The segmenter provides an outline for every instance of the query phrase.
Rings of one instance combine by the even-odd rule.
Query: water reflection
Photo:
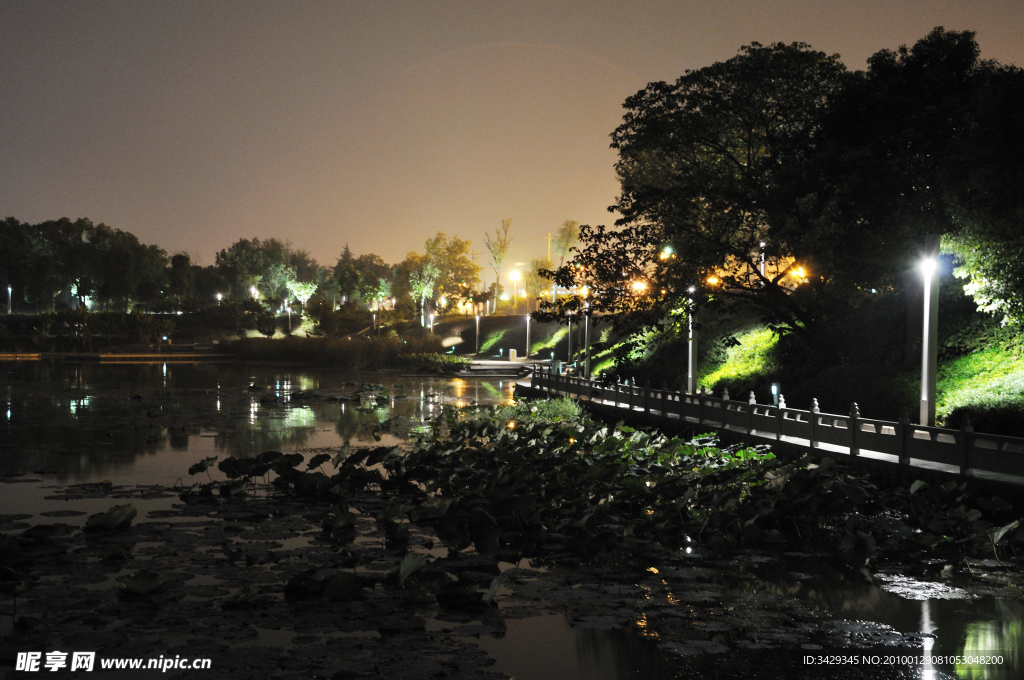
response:
[[[908,599],[862,580],[858,576],[839,573],[818,573],[813,576],[795,571],[774,570],[770,575],[740,572],[730,582],[733,587],[802,599],[838,618],[884,623],[905,634],[922,633],[934,636],[921,638],[921,654],[969,656],[1001,655],[1004,663],[997,665],[921,666],[922,679],[945,677],[954,671],[959,678],[1002,680],[1024,677],[1024,603],[1018,600],[968,599],[962,591],[945,587],[937,596]],[[940,587],[932,584],[932,590]]]
[[[69,364],[33,362],[0,364],[6,413],[0,445],[0,475],[47,474],[62,482],[96,481],[130,474],[134,483],[173,483],[196,458],[212,455],[247,455],[266,450],[290,451],[306,447],[335,446],[347,441],[394,444],[437,413],[442,403],[505,402],[512,394],[495,383],[459,379],[402,377],[392,374],[347,374],[338,372],[238,365],[184,364]],[[365,383],[385,383],[368,394]],[[313,389],[320,397],[309,398]]]
[[[561,614],[506,621],[506,632],[501,638],[481,637],[477,643],[497,661],[495,669],[522,680],[610,680],[643,679],[658,680],[676,677],[676,670],[664,652],[659,651],[655,642],[644,639],[628,629],[597,630],[571,627],[569,619]]]

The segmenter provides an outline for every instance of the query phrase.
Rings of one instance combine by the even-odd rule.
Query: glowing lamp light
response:
[[[937,261],[933,258],[923,259],[920,265],[920,267],[925,276],[930,277],[935,271],[937,267]]]
[[[251,286],[250,291],[253,297],[254,298],[258,298],[258,294],[259,296],[258,290],[255,286]]]
[[[805,278],[805,271],[803,267],[800,267],[797,269],[797,273],[800,278]]]
[[[520,272],[516,270],[514,270],[509,274],[510,278],[512,281],[516,281],[520,280],[521,276]]]
[[[632,284],[632,289],[638,293],[641,293],[647,289],[647,283],[643,281],[635,281]]]
[[[446,298],[445,296],[441,296],[439,300],[440,305],[443,307],[446,303]]]
[[[584,297],[588,297],[590,292],[588,287],[585,284],[580,290],[580,295]]]
[[[707,283],[713,285],[718,284],[719,280],[716,276],[711,276],[707,278]]]
[[[695,286],[691,286],[686,290],[691,294],[695,292],[696,290]]]

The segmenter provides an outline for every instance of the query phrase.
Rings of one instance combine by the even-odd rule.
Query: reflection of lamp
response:
[[[258,289],[254,286],[250,286],[250,291],[254,299],[258,299],[259,294]]]
[[[938,310],[938,282],[937,260],[939,248],[940,235],[930,234],[926,236],[925,258],[920,264],[923,275],[923,323],[920,415],[920,425],[934,426],[935,422],[937,352]]]
[[[480,347],[480,316],[478,313],[476,316],[476,343],[475,341],[476,348],[475,353],[479,355]]]

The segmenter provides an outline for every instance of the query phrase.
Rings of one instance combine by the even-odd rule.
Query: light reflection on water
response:
[[[69,484],[109,479],[117,483],[173,484],[198,459],[213,456],[245,456],[268,450],[292,451],[304,448],[339,446],[347,440],[358,443],[378,443],[392,446],[439,413],[442,404],[496,403],[509,400],[513,383],[438,377],[405,377],[389,373],[356,374],[264,366],[193,364],[64,364],[33,362],[29,363],[0,363],[0,376],[5,384],[6,416],[0,441],[0,475],[30,474]],[[322,394],[353,396],[359,388],[353,382],[383,384],[385,399],[334,401],[295,398],[295,392],[314,390]]]

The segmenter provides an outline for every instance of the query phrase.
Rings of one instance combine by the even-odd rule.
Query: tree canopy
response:
[[[588,285],[594,310],[611,314],[627,330],[676,327],[695,306],[735,303],[753,306],[778,331],[812,335],[872,293],[895,290],[915,263],[926,233],[946,233],[947,249],[957,253],[979,301],[1010,316],[1024,308],[1024,267],[1021,251],[1021,172],[1016,149],[1021,149],[1021,81],[1019,69],[982,61],[973,34],[937,28],[912,47],[875,53],[864,72],[848,72],[840,61],[801,43],[745,46],[732,59],[684,74],[673,84],[655,82],[626,100],[624,122],[611,134],[622,195],[612,207],[620,216],[614,227],[582,226],[577,256],[549,275],[564,287]],[[545,317],[578,310],[582,299],[572,296],[546,306]]]

